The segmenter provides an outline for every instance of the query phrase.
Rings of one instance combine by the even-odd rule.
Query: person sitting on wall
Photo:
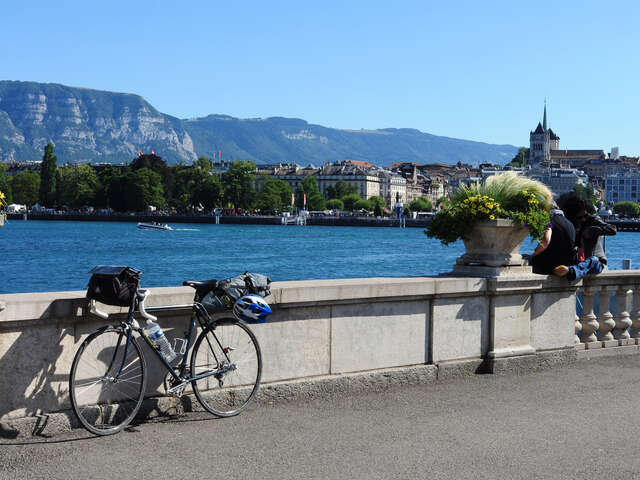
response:
[[[558,199],[558,203],[574,226],[577,231],[576,243],[580,250],[578,261],[574,264],[561,264],[554,268],[554,274],[558,276],[564,276],[571,281],[578,280],[589,274],[600,274],[607,263],[606,257],[599,241],[600,235],[613,235],[617,233],[615,227],[607,224],[596,215],[593,215],[593,207],[589,201],[575,192],[569,192],[564,194]]]
[[[573,225],[564,215],[563,211],[554,206],[550,211],[551,217],[548,228],[536,247],[530,259],[534,274],[553,274],[559,266],[576,263],[577,258],[575,244],[576,231]]]
[[[587,208],[587,212],[583,219],[579,218],[576,219],[578,223],[574,225],[577,229],[577,237],[579,240],[579,246],[583,251],[585,257],[596,256],[602,265],[606,268],[608,261],[601,240],[601,236],[613,236],[617,234],[616,227],[607,223],[599,216],[595,212],[595,207],[589,203]]]

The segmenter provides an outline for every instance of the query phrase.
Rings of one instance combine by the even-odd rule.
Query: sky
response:
[[[350,129],[413,128],[436,135],[500,144],[529,146],[529,133],[541,121],[546,98],[549,127],[560,137],[561,149],[609,149],[618,145],[622,155],[640,155],[640,97],[637,90],[640,83],[640,3],[628,1],[439,1],[367,0],[307,2],[295,1],[119,1],[0,1],[0,80],[34,81],[138,94],[160,111],[183,119],[222,113],[240,118],[293,117],[328,127]]]

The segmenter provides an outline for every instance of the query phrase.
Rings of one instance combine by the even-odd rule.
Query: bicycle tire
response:
[[[72,409],[83,427],[97,435],[110,435],[118,432],[130,424],[139,410],[143,400],[146,384],[146,366],[145,359],[136,340],[132,337],[124,359],[127,334],[122,327],[105,327],[93,333],[82,343],[75,355],[69,379],[69,391]]]
[[[209,412],[220,417],[230,417],[242,413],[254,399],[260,385],[262,366],[262,360],[260,346],[254,334],[244,322],[231,318],[226,318],[217,321],[203,330],[196,341],[191,357],[191,378],[227,366],[230,360],[236,368],[220,375],[214,375],[192,382],[192,388],[200,404]],[[227,350],[225,355],[221,349],[221,346]]]

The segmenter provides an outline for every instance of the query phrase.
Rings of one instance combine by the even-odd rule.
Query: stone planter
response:
[[[0,214],[0,226],[1,228],[4,224],[5,218],[5,214],[1,213]]]
[[[516,224],[511,219],[499,219],[476,223],[470,238],[463,241],[467,252],[456,260],[457,265],[496,267],[505,267],[522,266],[524,262],[519,252],[522,243],[529,233],[528,229]]]

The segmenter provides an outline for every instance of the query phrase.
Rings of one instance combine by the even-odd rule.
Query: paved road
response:
[[[112,437],[96,438],[80,430],[63,436],[20,443],[0,441],[0,479],[107,479],[111,480],[164,478],[287,479],[385,479],[389,478],[466,479],[621,479],[640,478],[640,418],[637,407],[640,396],[640,355],[579,362],[574,366],[509,377],[485,375],[441,382],[435,385],[403,387],[351,396],[289,402],[251,408],[239,417],[215,420],[201,414],[189,414],[179,419],[141,425]]]

